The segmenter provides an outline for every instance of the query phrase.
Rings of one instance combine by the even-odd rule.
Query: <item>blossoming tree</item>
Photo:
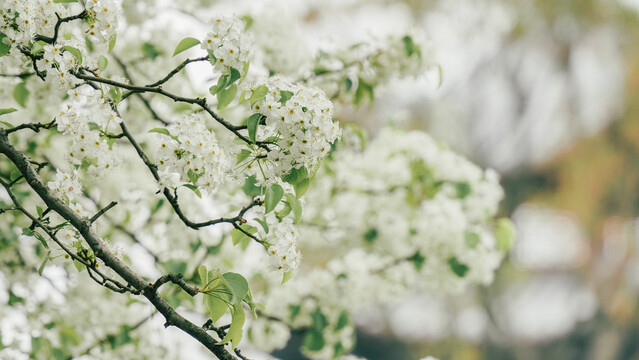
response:
[[[0,219],[1,306],[0,353],[3,359],[134,358],[156,359],[174,353],[170,345],[136,329],[151,317],[162,316],[166,327],[177,327],[220,359],[245,358],[240,349],[245,343],[269,352],[286,345],[292,331],[303,335],[302,351],[310,358],[327,359],[346,357],[354,344],[353,315],[367,303],[388,303],[424,288],[453,293],[471,284],[487,284],[514,239],[509,221],[494,218],[503,194],[494,171],[484,171],[421,132],[386,127],[370,140],[363,130],[334,115],[343,108],[361,107],[375,100],[376,89],[393,78],[421,74],[431,66],[423,40],[417,32],[320,54],[292,67],[274,42],[264,42],[263,22],[248,15],[214,14],[205,36],[190,35],[181,39],[163,29],[153,29],[161,38],[146,39],[134,5],[110,0],[2,0],[0,31]],[[208,64],[207,74],[188,74],[189,66]]]

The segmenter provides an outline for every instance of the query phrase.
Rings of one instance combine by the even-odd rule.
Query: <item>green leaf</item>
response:
[[[497,221],[495,225],[494,232],[496,240],[497,250],[506,252],[511,248],[515,241],[516,234],[516,230],[512,222],[507,218],[502,218]]]
[[[469,269],[469,267],[468,266],[464,264],[459,262],[456,257],[452,257],[448,259],[448,263],[451,269],[456,275],[460,277],[464,277],[467,273]]]
[[[296,195],[297,198],[301,198],[305,193],[308,189],[310,184],[310,179],[306,178],[298,183],[294,184],[294,188]]]
[[[252,176],[247,177],[244,184],[243,188],[242,188],[246,195],[253,197],[263,194],[263,187],[257,186],[257,179],[255,175],[250,175]]]
[[[457,193],[457,197],[461,199],[465,198],[467,196],[471,193],[471,189],[470,185],[464,182],[459,182],[454,184]]]
[[[325,316],[321,311],[319,307],[318,306],[312,314],[311,312],[312,328],[318,332],[322,332],[325,327],[328,326],[328,322]]]
[[[76,0],[53,0],[54,3],[75,3],[78,1]]]
[[[204,303],[209,317],[214,323],[225,314],[228,307],[227,303],[219,298],[213,295],[208,294],[204,294]]]
[[[409,57],[415,54],[419,57],[421,57],[421,49],[416,45],[411,37],[407,35],[402,38],[407,56]]]
[[[240,274],[231,272],[228,272],[222,275],[230,287],[232,291],[233,296],[232,300],[234,304],[241,304],[242,300],[247,296],[249,287],[248,283],[244,277]]]
[[[280,221],[289,214],[291,213],[292,209],[289,203],[288,202],[284,202],[284,206],[280,211],[276,212],[276,216]]]
[[[236,156],[236,163],[239,164],[249,157],[251,155],[251,151],[250,151],[246,149],[242,149]]]
[[[255,89],[251,95],[249,100],[250,104],[250,107],[253,108],[254,104],[260,101],[265,99],[267,92],[268,94],[268,89],[266,86],[262,85]]]
[[[303,166],[299,167],[301,168],[292,168],[286,175],[282,177],[282,180],[292,185],[295,185],[308,178],[308,173],[307,169]]]
[[[150,133],[154,133],[152,132],[163,134],[169,136],[173,137],[172,136],[169,131],[168,129],[164,128],[154,128],[147,131]]]
[[[13,90],[13,96],[16,101],[21,107],[25,108],[29,93],[28,89],[26,88],[26,84],[25,82],[21,82],[16,85]]]
[[[6,121],[0,121],[1,125],[2,124],[8,128],[13,128],[16,127],[12,124]]]
[[[335,326],[335,331],[338,331],[342,329],[347,325],[349,324],[349,319],[348,312],[344,311],[342,311],[339,316],[337,322]]]
[[[85,265],[79,261],[75,259],[73,261],[74,266],[78,272],[82,272],[85,268]]]
[[[198,198],[202,198],[202,196],[201,192],[198,188],[197,186],[190,184],[183,184],[183,186],[188,188],[194,192]]]
[[[283,278],[281,284],[283,284],[290,280],[292,277],[292,271],[288,271],[283,274]]]
[[[240,230],[236,228],[234,228],[231,232],[231,236],[233,244],[236,245],[241,242],[243,241],[250,240],[251,238],[243,232]],[[244,225],[240,225],[240,228],[250,234],[254,234],[257,233],[257,228],[254,227],[247,224],[242,224]]]
[[[70,46],[63,46],[62,49],[63,50],[67,51],[73,55],[76,59],[79,65],[83,64],[82,63],[82,54],[80,50],[74,47]]]
[[[108,64],[108,59],[102,55],[98,57],[98,68],[100,71],[104,71],[107,68]]]
[[[198,267],[198,275],[202,284],[202,286],[203,288],[207,286],[208,282],[208,274],[206,266],[202,265]]]
[[[44,51],[44,47],[49,44],[41,40],[34,43],[33,44],[30,51],[33,55],[39,55],[43,53]]]
[[[244,30],[248,30],[252,25],[254,21],[254,19],[249,15],[245,15],[243,16],[242,17],[242,21],[243,19],[245,23],[245,27]]]
[[[108,54],[109,53],[111,53],[115,46],[117,38],[117,36],[118,35],[114,34],[110,37],[109,42]]]
[[[256,142],[256,136],[257,130],[262,114],[258,113],[256,113],[252,115],[247,119],[247,127],[250,140],[254,143]]]
[[[232,320],[231,325],[225,337],[221,340],[220,344],[225,344],[231,341],[233,349],[234,347],[235,349],[241,340],[242,336],[242,328],[245,321],[245,315],[244,310],[241,304],[234,304],[232,310],[231,308]]]
[[[267,223],[264,220],[257,218],[252,219],[254,220],[260,224],[264,230],[267,235],[269,232],[269,228]]]
[[[33,234],[41,243],[46,249],[49,249],[49,246],[44,238],[39,232],[35,231],[34,230]]]
[[[228,106],[235,97],[237,92],[237,86],[234,84],[229,87],[225,89],[220,90],[217,94],[218,103],[217,105],[217,109],[220,110]]]
[[[144,42],[146,43],[143,43],[141,49],[145,57],[150,58],[148,59],[155,60],[158,56],[162,55],[162,51],[157,49],[157,47],[153,44],[148,42]]]
[[[285,104],[294,94],[293,92],[285,90],[281,90],[280,93],[281,99],[280,97],[279,101],[281,104]]]
[[[49,260],[51,252],[52,251],[48,251],[41,264],[39,268],[38,269],[38,273],[41,277],[42,275],[42,273],[46,264]]]
[[[90,130],[94,131],[98,131],[102,129],[100,127],[97,123],[93,122],[88,122],[88,126]]]
[[[112,99],[116,104],[119,103],[122,97],[121,91],[119,87],[115,87],[114,85],[108,92],[108,93]]]
[[[364,235],[364,239],[367,244],[373,244],[378,237],[379,235],[378,230],[375,228],[370,228]]]
[[[421,270],[424,264],[426,259],[425,258],[418,250],[417,252],[406,260],[410,261],[413,262],[413,263],[415,267],[418,271]]]
[[[284,192],[281,186],[277,184],[272,184],[266,191],[264,204],[265,208],[265,213],[269,213],[275,208],[282,198],[284,194]]]
[[[473,249],[479,244],[481,240],[479,235],[477,233],[469,231],[466,231],[464,235],[466,245],[470,248]]]
[[[226,84],[227,87],[232,84],[239,79],[240,79],[241,75],[240,72],[236,69],[232,67],[230,69],[230,76],[228,81]]]
[[[294,224],[296,224],[300,221],[302,214],[302,205],[300,201],[294,196],[292,194],[286,193],[287,202],[288,202],[291,208],[294,215]]]
[[[36,209],[39,219],[42,219],[43,215],[43,210],[40,206],[36,206]]]
[[[291,322],[295,320],[296,317],[300,314],[301,310],[301,306],[299,305],[289,305],[290,315],[290,320]]]
[[[367,95],[370,101],[373,102],[374,98],[374,88],[370,85],[366,83],[360,78],[359,81],[358,87],[355,94],[354,103],[356,106],[360,106]]]
[[[306,333],[303,340],[303,347],[309,351],[313,352],[321,350],[324,347],[325,343],[322,333],[312,330]]]
[[[211,95],[215,95],[221,90],[225,88],[228,81],[228,75],[223,75],[218,78],[218,81],[216,85],[209,88],[209,93],[210,91]]]
[[[3,41],[3,39],[7,36],[3,33],[0,33],[0,57],[7,55],[10,52],[11,46],[10,44],[5,44]]]
[[[200,44],[200,40],[190,37],[188,37],[181,40],[175,49],[173,55],[171,56],[174,56],[182,52],[199,44]]]

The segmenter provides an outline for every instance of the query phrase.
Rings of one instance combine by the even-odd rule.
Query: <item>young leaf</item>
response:
[[[338,331],[345,327],[347,324],[348,326],[349,320],[348,314],[346,311],[342,311],[339,316],[337,322],[335,326],[335,331]]]
[[[108,65],[108,59],[102,55],[98,57],[98,68],[100,71],[104,71]]]
[[[5,44],[3,41],[3,39],[7,36],[3,33],[0,33],[0,57],[7,55],[10,52],[11,46],[10,44]]]
[[[257,218],[252,219],[254,220],[260,224],[264,230],[267,235],[269,232],[269,228],[267,223],[264,220]]]
[[[233,304],[241,304],[242,300],[247,296],[249,288],[248,283],[244,277],[240,274],[231,272],[226,272],[228,273],[223,274],[223,277],[231,288],[233,296]]]
[[[266,190],[264,206],[265,206],[265,213],[271,212],[277,205],[282,198],[284,194],[284,192],[281,186],[277,184],[273,184]]]
[[[74,47],[70,46],[63,46],[62,49],[69,52],[70,53],[75,57],[79,65],[83,64],[82,63],[82,54],[80,50]]]
[[[236,163],[239,164],[249,157],[251,154],[251,152],[250,151],[246,149],[242,149],[236,156]]]
[[[470,248],[473,249],[479,244],[481,240],[479,235],[478,234],[474,232],[466,231],[464,235],[466,245]]]
[[[200,278],[201,284],[202,282],[202,287],[204,288],[207,286],[208,282],[208,275],[207,268],[203,265],[202,265],[198,267],[198,274]]]
[[[251,238],[250,237],[240,230],[236,228],[234,228],[231,232],[231,236],[233,244],[236,245],[241,242],[245,240],[249,240]],[[240,225],[240,228],[250,234],[254,234],[257,232],[257,228],[254,227],[247,224],[242,224],[244,225]]]
[[[308,177],[308,173],[306,168],[303,166],[299,167],[301,168],[293,168],[281,179],[288,183],[294,185],[299,183]]]
[[[292,277],[292,271],[288,271],[283,274],[282,284],[283,284],[290,280]]]
[[[460,277],[464,277],[469,270],[468,266],[464,264],[459,262],[456,257],[452,257],[448,259],[448,263],[451,269],[456,275]]]
[[[300,201],[294,196],[291,194],[287,193],[286,196],[288,202],[291,208],[294,215],[294,223],[297,224],[301,218],[302,214],[302,205]]]
[[[182,39],[177,46],[172,56],[174,56],[186,50],[199,44],[200,44],[200,40],[191,37],[187,37],[187,38]]]
[[[208,313],[210,319],[215,323],[221,317],[225,314],[228,307],[227,303],[219,298],[213,295],[208,294],[204,294],[204,303]]]
[[[42,219],[43,215],[43,210],[40,206],[36,206],[37,213],[39,218]]]
[[[75,3],[78,1],[76,0],[53,0],[54,3]]]
[[[309,351],[313,352],[314,351],[319,351],[324,347],[325,343],[322,333],[315,330],[309,330],[305,335],[303,341],[303,347]]]
[[[42,275],[42,273],[47,262],[48,262],[50,257],[51,251],[48,251],[43,260],[39,268],[38,269],[38,273],[41,277]]]
[[[188,188],[194,192],[198,198],[202,198],[202,196],[201,192],[198,188],[197,186],[190,184],[183,184],[183,186]]]
[[[17,109],[13,108],[7,108],[3,109],[0,109],[0,116],[3,115],[11,113],[17,111]]]
[[[511,221],[507,218],[502,218],[496,221],[494,232],[496,238],[497,246],[497,250],[506,252],[511,248],[514,243],[516,234],[516,230],[514,226]]]
[[[283,90],[279,92],[281,97],[279,100],[279,101],[281,104],[285,104],[294,94],[294,93],[290,91]]]
[[[354,103],[356,106],[360,106],[362,103],[366,95],[367,95],[371,102],[374,100],[374,90],[372,86],[366,83],[361,79],[359,79],[359,82],[358,87],[355,94]]]
[[[229,87],[225,89],[219,90],[217,94],[218,103],[217,105],[217,109],[220,110],[228,106],[235,97],[237,92],[237,86],[234,84]]]
[[[150,133],[154,133],[152,132],[163,134],[168,136],[172,136],[168,130],[169,129],[163,128],[154,128],[147,131]]]
[[[225,337],[221,340],[220,344],[225,344],[231,341],[233,349],[234,347],[235,349],[241,340],[242,336],[242,328],[245,321],[245,315],[244,310],[241,304],[234,304],[231,310],[232,316],[232,320],[231,325]]]
[[[249,100],[250,104],[250,106],[252,109],[255,103],[265,99],[267,92],[268,94],[268,89],[266,86],[262,85],[255,89],[251,95]]]
[[[117,36],[118,35],[114,34],[110,37],[109,42],[109,46],[108,53],[112,53],[111,52],[114,48],[116,43],[117,37]]]
[[[228,86],[232,84],[239,79],[240,79],[241,75],[239,71],[236,69],[232,67],[230,69],[230,76],[226,86]]]
[[[310,180],[306,177],[305,179],[295,184],[294,183],[294,188],[296,195],[297,198],[301,198],[307,190],[310,184]]]
[[[21,107],[25,108],[29,93],[28,89],[26,88],[26,84],[25,82],[21,82],[16,85],[13,90],[13,96],[16,101]]]
[[[252,115],[247,119],[247,127],[250,140],[254,143],[256,142],[256,135],[259,122],[263,114],[257,113]]]

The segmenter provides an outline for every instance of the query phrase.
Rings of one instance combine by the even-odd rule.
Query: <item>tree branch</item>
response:
[[[62,19],[58,13],[56,13],[57,21],[54,27],[54,33],[52,37],[45,36],[39,34],[34,37],[34,42],[41,41],[49,44],[53,44],[56,42],[59,32],[60,26],[64,23],[83,18],[87,13],[85,9],[82,12],[76,15],[71,16],[63,18]]]

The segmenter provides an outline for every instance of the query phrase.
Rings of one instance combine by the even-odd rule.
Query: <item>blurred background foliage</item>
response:
[[[406,0],[414,18],[426,28],[445,73],[442,88],[428,90],[428,100],[395,100],[410,109],[402,120],[408,127],[424,129],[483,166],[498,168],[507,194],[502,209],[503,215],[512,216],[519,231],[519,241],[503,264],[492,285],[452,297],[423,294],[390,309],[370,309],[361,314],[357,353],[370,359],[415,359],[428,354],[451,360],[507,359],[639,359],[639,70],[639,2],[630,0],[499,0],[478,2]],[[374,107],[361,115],[363,125],[374,131],[370,116],[386,122]],[[442,19],[450,19],[457,33],[451,36],[449,28],[439,28]],[[413,322],[413,326],[397,326],[403,321]],[[457,53],[446,49],[458,46]]]

